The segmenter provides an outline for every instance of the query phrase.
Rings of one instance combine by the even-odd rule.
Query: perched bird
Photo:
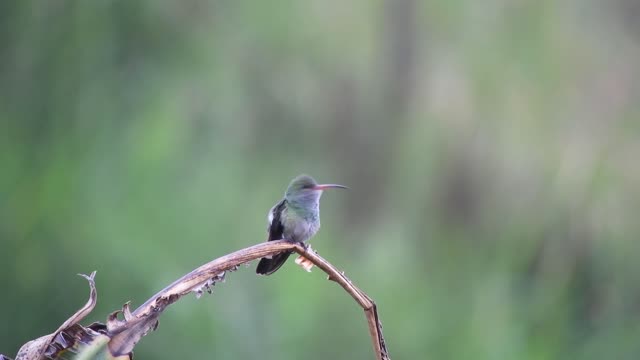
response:
[[[299,175],[291,181],[282,200],[272,207],[268,214],[268,241],[277,240],[285,240],[291,242],[305,242],[315,235],[320,227],[319,200],[324,190],[331,188],[346,188],[345,186],[334,184],[319,184],[311,177],[307,175]],[[266,257],[261,259],[256,269],[256,273],[262,275],[270,275],[279,269],[289,257],[292,252],[284,252],[268,258]]]

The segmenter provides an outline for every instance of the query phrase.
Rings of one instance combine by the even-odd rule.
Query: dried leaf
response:
[[[108,347],[111,338],[106,333],[106,327],[100,323],[95,323],[86,328],[79,325],[75,325],[61,334],[73,338],[73,345],[50,355],[51,359],[62,359],[91,360],[131,360],[133,355],[129,354],[118,356],[114,356]]]
[[[69,318],[53,333],[31,341],[22,346],[18,352],[15,360],[44,360],[48,348],[56,338],[61,341],[66,341],[66,339],[58,337],[61,332],[76,324],[88,315],[95,307],[97,300],[97,292],[94,279],[96,272],[94,271],[89,276],[82,274],[78,274],[88,280],[90,288],[90,294],[89,299],[85,305]]]

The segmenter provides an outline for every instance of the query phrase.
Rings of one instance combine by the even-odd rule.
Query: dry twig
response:
[[[354,285],[342,272],[311,249],[300,244],[281,241],[271,241],[245,248],[221,257],[199,267],[176,281],[152,297],[129,315],[130,319],[146,319],[146,324],[151,318],[155,327],[157,316],[152,315],[162,313],[164,308],[190,292],[202,293],[203,289],[208,290],[218,281],[223,280],[226,271],[233,270],[245,263],[267,256],[271,256],[287,250],[292,250],[309,260],[328,275],[328,279],[337,283],[364,309],[377,360],[386,360],[390,359],[387,351],[375,302],[361,290]],[[128,349],[121,349],[122,352]]]

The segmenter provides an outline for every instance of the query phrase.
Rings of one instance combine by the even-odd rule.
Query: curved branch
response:
[[[319,268],[328,274],[328,280],[336,282],[343,287],[344,290],[351,295],[354,299],[364,310],[368,322],[370,334],[373,344],[377,360],[390,360],[383,335],[382,330],[382,325],[379,319],[375,302],[367,295],[353,284],[350,279],[345,276],[344,272],[340,271],[310,248],[296,244],[295,251],[310,261]]]
[[[300,244],[279,240],[261,243],[226,255],[211,261],[195,269],[174,282],[156,294],[131,313],[128,303],[124,305],[122,310],[110,315],[107,322],[107,329],[113,337],[109,344],[109,349],[113,355],[121,355],[130,353],[137,342],[150,331],[154,330],[157,326],[157,320],[164,309],[185,295],[194,292],[198,295],[205,291],[211,291],[211,287],[224,279],[226,272],[235,270],[241,265],[266,256],[272,256],[285,251],[294,251],[309,260],[328,275],[328,279],[337,283],[364,309],[377,360],[388,360],[389,358],[382,332],[382,328],[374,301],[358,288],[339,270],[311,249]],[[117,320],[118,313],[124,313],[124,320]]]

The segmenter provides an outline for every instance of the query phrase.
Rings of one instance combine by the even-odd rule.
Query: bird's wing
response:
[[[275,240],[279,240],[283,239],[284,224],[282,222],[282,215],[286,210],[286,199],[283,199],[270,210],[268,217],[269,221],[268,230],[268,241]]]
[[[268,241],[283,239],[284,225],[282,221],[287,214],[282,215],[287,211],[286,199],[283,199],[269,210],[268,219],[269,223],[268,228]],[[261,275],[269,275],[275,272],[284,264],[291,253],[289,250],[281,253],[261,259],[256,269],[256,272]]]

